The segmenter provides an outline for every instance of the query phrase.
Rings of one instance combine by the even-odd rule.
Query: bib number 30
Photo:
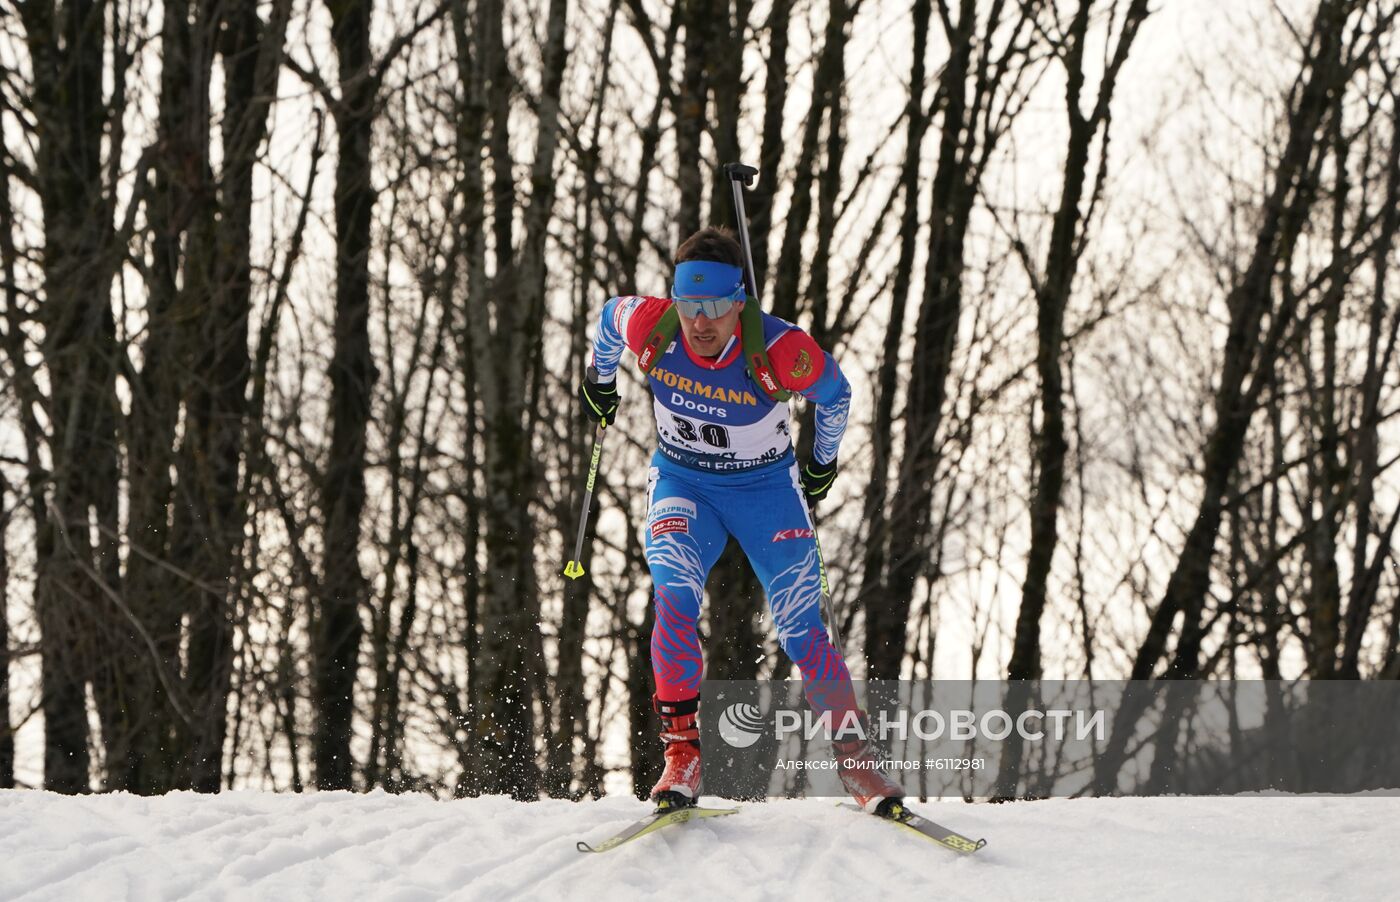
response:
[[[730,447],[730,441],[728,432],[723,426],[712,423],[701,423],[697,429],[696,423],[683,417],[672,414],[677,431],[681,438],[689,442],[702,442],[716,448],[726,449]]]

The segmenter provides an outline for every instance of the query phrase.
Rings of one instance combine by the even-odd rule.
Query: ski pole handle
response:
[[[563,572],[568,578],[576,580],[586,572],[580,562],[585,539],[587,526],[601,454],[603,434],[606,427],[599,423],[595,430],[593,446],[584,499],[577,534],[573,558],[566,565]]]
[[[753,181],[758,174],[758,170],[754,167],[741,163],[729,163],[724,165],[723,170],[727,177],[733,181],[741,181],[747,187],[751,187]]]
[[[741,244],[745,259],[745,271],[746,291],[755,302],[759,300],[754,269],[750,240],[743,199],[743,188],[751,185],[758,172],[757,168],[741,163],[729,163],[724,165],[723,170],[731,183],[735,213]]]

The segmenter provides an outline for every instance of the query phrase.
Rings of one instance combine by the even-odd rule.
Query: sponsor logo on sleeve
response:
[[[614,308],[613,317],[614,328],[625,338],[631,316],[641,304],[643,299],[637,296],[629,296],[620,299]]]
[[[807,539],[814,538],[815,534],[813,528],[797,528],[777,531],[771,540],[772,543],[795,539]]]

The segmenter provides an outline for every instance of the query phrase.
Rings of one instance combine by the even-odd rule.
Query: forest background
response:
[[[627,370],[619,426],[608,429],[587,578],[565,581],[593,435],[573,399],[599,308],[611,294],[665,294],[673,246],[702,223],[733,224],[721,163],[745,160],[761,170],[747,204],[764,307],[803,326],[836,354],[856,391],[835,494],[818,512],[836,609],[854,673],[875,678],[1395,678],[1400,676],[1400,577],[1395,564],[1399,197],[1395,1],[701,0],[413,0],[0,0],[0,786],[43,786],[60,792],[318,788],[574,797],[649,785],[658,762],[650,695],[648,579],[637,536],[652,438],[643,381]],[[740,679],[789,674],[752,573],[732,546],[711,576],[703,631],[710,677]],[[1130,733],[1116,729],[1105,753],[1111,783]],[[810,411],[799,411],[798,451],[810,447]]]

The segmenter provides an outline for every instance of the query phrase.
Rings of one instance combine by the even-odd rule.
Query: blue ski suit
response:
[[[653,395],[658,445],[649,472],[645,554],[654,584],[655,625],[651,638],[651,654],[658,701],[679,701],[697,697],[704,667],[697,632],[705,580],[731,534],[738,541],[762,583],[782,648],[802,672],[806,694],[815,712],[839,716],[856,707],[846,663],[829,641],[821,616],[821,566],[814,528],[802,489],[790,435],[788,404],[775,402],[750,377],[741,352],[741,334],[738,330],[720,355],[712,360],[693,354],[680,330],[647,375]],[[846,425],[852,390],[834,359],[797,326],[764,313],[765,342],[773,371],[782,386],[816,404],[814,458],[819,464],[834,461]],[[604,307],[593,344],[592,365],[603,383],[614,379],[624,348],[637,354],[672,301],[662,298],[628,296],[611,298]]]

